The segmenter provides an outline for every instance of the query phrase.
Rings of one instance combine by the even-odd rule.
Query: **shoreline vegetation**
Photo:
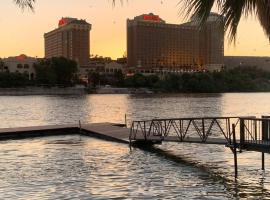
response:
[[[112,85],[112,86],[116,87],[136,89],[142,88],[146,88],[151,91],[155,93],[215,93],[238,92],[270,92],[270,72],[254,67],[240,67],[232,69],[225,69],[219,72],[208,72],[194,73],[172,74],[165,75],[161,76],[153,75],[146,76],[141,74],[136,74],[133,76],[122,78],[118,75],[114,76],[119,78],[114,82],[118,84]],[[106,77],[100,77],[99,75],[99,79],[95,81],[103,84],[101,85],[110,85],[110,82],[106,81]]]
[[[76,87],[76,83],[73,76],[69,75],[66,77],[72,77],[73,80],[50,81],[50,77],[53,77],[53,80],[57,80],[56,76],[44,75],[44,68],[41,76],[37,75],[44,78],[36,80],[30,81],[27,77],[22,74],[14,73],[8,73],[4,72],[0,73],[0,95],[26,95],[67,94],[85,94],[89,93],[108,94],[141,94],[164,93],[217,93],[240,92],[270,92],[270,72],[259,69],[255,67],[239,67],[233,69],[223,70],[219,72],[188,73],[178,74],[169,74],[161,76],[153,75],[146,76],[142,74],[136,74],[133,76],[125,77],[121,72],[110,76],[97,74],[90,74],[90,87]],[[61,85],[55,85],[55,83],[61,83]],[[71,72],[66,73],[71,74]]]

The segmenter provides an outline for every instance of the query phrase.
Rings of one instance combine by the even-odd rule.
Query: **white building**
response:
[[[113,62],[107,63],[105,64],[105,68],[104,70],[105,74],[114,74],[116,72],[120,72],[125,73],[123,72],[124,68],[123,64],[118,63],[115,61],[111,61]]]
[[[29,78],[29,80],[33,80],[35,77],[36,72],[35,74],[34,64],[38,62],[38,60],[37,58],[29,57],[23,54],[18,56],[5,58],[3,59],[4,65],[4,69],[1,71],[13,73],[17,73],[26,74]]]

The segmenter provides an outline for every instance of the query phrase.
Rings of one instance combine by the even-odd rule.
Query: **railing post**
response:
[[[262,120],[263,118],[262,123],[262,142],[265,142],[265,140],[268,144],[269,140],[269,123],[270,119],[269,119],[270,117],[268,116],[262,116]],[[263,151],[262,154],[262,170],[265,170],[265,155]],[[267,119],[269,120],[266,120]]]
[[[132,124],[130,128],[129,141],[129,145],[131,151],[132,149],[131,150],[132,143],[132,138],[133,132],[134,122],[132,122]]]
[[[245,120],[241,118],[240,119],[240,145],[241,149],[244,144],[245,142]]]
[[[232,142],[231,139],[231,125],[230,118],[228,118],[227,127],[228,125],[228,131],[227,136],[229,140],[230,146]]]
[[[268,121],[269,119],[270,121],[269,117],[270,118],[269,116],[262,116],[262,119],[263,119],[265,120],[263,120],[262,121],[262,140],[264,141],[268,141],[269,139],[269,121]],[[266,119],[268,119],[268,120],[267,120]]]
[[[265,156],[263,152],[262,153],[262,170],[265,170]]]
[[[203,139],[204,143],[206,139],[205,130],[205,121],[203,117],[202,120],[202,125]]]
[[[81,133],[82,128],[80,119],[79,121],[79,132]]]
[[[232,125],[233,133],[233,148],[234,160],[235,176],[235,180],[238,176],[238,170],[237,155],[237,148],[236,137],[235,124]]]
[[[146,131],[146,122],[144,120],[144,128],[143,133],[144,131],[144,136],[145,142],[147,140]]]
[[[181,138],[181,142],[182,142],[184,138],[182,137],[184,136],[183,129],[183,121],[181,119],[179,123],[180,125],[180,130]]]
[[[129,141],[131,145],[131,143],[134,129],[134,122],[132,122],[132,124],[130,128]]]
[[[125,127],[127,127],[127,114],[125,114]]]

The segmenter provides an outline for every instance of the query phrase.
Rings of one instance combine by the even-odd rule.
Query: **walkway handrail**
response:
[[[195,132],[202,142],[206,142],[207,138],[212,135],[212,131],[217,131],[213,129],[215,125],[218,132],[219,130],[221,133],[230,145],[232,144],[232,124],[234,123],[236,127],[240,125],[240,119],[254,119],[254,116],[246,116],[244,117],[235,116],[231,117],[190,117],[176,118],[158,119],[135,121],[133,121],[130,131],[130,138],[129,136],[130,141],[141,139],[146,140],[150,139],[154,137],[158,137],[163,140],[173,134],[178,137],[179,141],[183,141],[188,136]],[[196,130],[192,132],[191,128]]]
[[[270,145],[270,118],[268,118],[264,117],[266,118],[240,118],[240,145],[242,148],[247,144],[255,144],[266,145]]]
[[[149,125],[147,124],[152,123],[152,120],[142,120],[140,121],[133,121],[131,125],[129,139],[130,141],[135,140],[136,140],[136,139],[138,135],[139,132],[139,136],[141,136],[146,140],[147,140],[147,136],[149,131],[148,132]]]

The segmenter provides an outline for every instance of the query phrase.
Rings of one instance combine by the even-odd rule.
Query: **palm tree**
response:
[[[220,13],[224,16],[225,24],[225,31],[229,30],[229,37],[230,41],[235,41],[237,30],[240,20],[242,16],[254,16],[258,18],[263,28],[266,35],[270,39],[270,0],[180,0],[183,5],[183,9],[187,16],[192,16],[196,19],[202,24],[204,23],[210,14],[211,10],[216,5]]]
[[[259,20],[262,26],[265,33],[270,41],[270,0],[179,0],[179,5],[183,5],[183,9],[186,16],[191,17],[192,15],[196,19],[202,24],[204,23],[210,14],[212,8],[216,5],[220,13],[224,16],[225,24],[225,31],[229,30],[229,35],[230,41],[235,41],[237,30],[240,20],[242,16],[256,16]],[[36,0],[12,0],[22,8],[29,7],[27,8],[33,9],[33,5]],[[112,0],[113,5],[118,1],[123,2],[123,0]]]

